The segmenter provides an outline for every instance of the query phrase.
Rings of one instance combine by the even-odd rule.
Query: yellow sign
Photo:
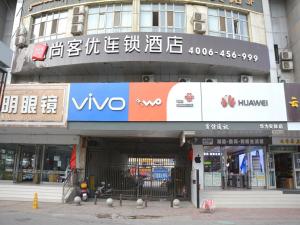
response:
[[[284,144],[295,145],[300,145],[300,138],[286,138],[284,139],[280,139],[280,144]]]
[[[297,108],[299,107],[299,102],[297,98],[297,97],[292,96],[291,99],[292,100],[288,103],[292,106],[290,107]]]

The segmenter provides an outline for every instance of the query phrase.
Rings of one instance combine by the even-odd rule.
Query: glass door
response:
[[[40,181],[39,176],[40,178],[40,173],[39,168],[40,170],[39,155],[39,146],[35,145],[21,145],[20,148],[19,163],[17,173],[17,181],[20,182],[28,182],[39,183]]]
[[[294,164],[293,162],[294,170],[294,179],[295,179],[294,181],[296,189],[300,189],[300,153],[293,153],[293,158]]]
[[[268,153],[268,159],[269,175],[269,188],[272,189],[276,189],[276,176],[275,165],[274,154],[272,153]]]

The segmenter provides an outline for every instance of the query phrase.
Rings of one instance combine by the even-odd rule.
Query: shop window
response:
[[[66,178],[70,169],[70,165],[69,165],[71,154],[72,146],[66,145],[47,145],[45,150],[44,159],[44,163],[42,180],[48,182],[63,182]]]
[[[31,38],[31,42],[35,42],[33,43],[40,42],[65,37],[68,12],[64,11],[65,12],[59,12],[44,14],[37,16],[33,18],[32,29]]]
[[[132,25],[132,6],[127,4],[121,5],[114,4],[112,5],[100,5],[94,6],[89,8],[88,13],[87,34],[110,33],[117,32],[130,32]]]
[[[176,32],[183,33],[185,30],[185,9],[184,5],[168,4],[162,3],[160,4],[141,4],[140,15],[140,31],[145,32]]]
[[[14,144],[1,144],[0,147],[0,180],[11,180],[13,179],[13,175],[14,163],[16,151],[16,145]]]
[[[242,13],[229,10],[217,9],[208,9],[208,25],[209,35],[216,36],[224,37],[249,41],[248,26],[247,15],[246,15]]]

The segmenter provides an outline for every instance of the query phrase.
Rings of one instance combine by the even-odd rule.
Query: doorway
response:
[[[293,164],[292,153],[279,153],[274,155],[275,166],[276,176],[276,186],[277,188],[286,189],[292,189],[294,188],[293,169]]]
[[[112,197],[119,197],[121,193],[123,198],[134,199],[147,196],[148,199],[154,200],[167,199],[175,197],[184,200],[190,200],[190,185],[191,163],[188,159],[187,151],[180,148],[177,139],[157,138],[90,138],[88,145],[88,149],[86,163],[86,177],[89,181],[90,190],[95,190],[102,183],[112,188]]]
[[[17,162],[15,166],[15,176],[14,180],[17,182],[26,182],[39,183],[40,181],[40,154],[41,150],[39,145],[20,145],[18,150],[17,153]]]

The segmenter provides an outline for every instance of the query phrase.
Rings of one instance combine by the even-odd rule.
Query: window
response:
[[[17,148],[15,144],[1,144],[0,147],[0,180],[13,180],[13,173],[15,158],[16,150]]]
[[[44,165],[43,172],[42,181],[51,182],[63,182],[66,178],[70,169],[70,165],[69,164],[71,155],[72,147],[73,146],[63,145],[46,145],[46,147],[44,157]]]
[[[58,38],[62,38],[65,36],[67,19],[68,14],[66,10],[65,12],[55,12],[47,14],[43,14],[39,16],[33,18],[32,30],[31,37],[31,42],[35,42],[33,43],[39,42],[56,39]]]
[[[216,36],[218,36],[230,38],[243,40],[248,41],[249,39],[247,15],[238,12],[230,11],[232,10],[214,9],[208,9],[208,25],[209,35]]]
[[[141,4],[140,21],[140,31],[145,32],[177,32],[181,33],[185,31],[185,9],[184,5],[166,4]]]
[[[130,32],[132,24],[132,5],[120,5],[114,4],[116,5],[100,5],[94,6],[89,8],[88,15],[87,34],[109,33],[116,32]]]

